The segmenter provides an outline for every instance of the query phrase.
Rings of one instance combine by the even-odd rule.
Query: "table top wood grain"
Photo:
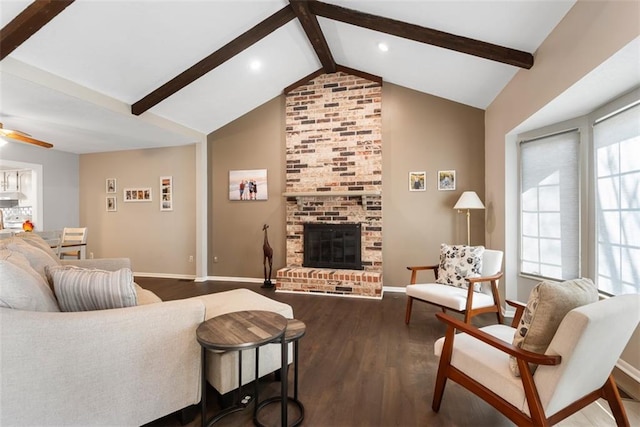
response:
[[[302,321],[295,319],[288,319],[287,325],[285,333],[285,342],[290,342],[299,339],[305,335],[306,331],[306,325]]]
[[[266,311],[251,310],[224,314],[210,319],[202,323],[196,330],[197,340],[203,347],[213,350],[241,350],[254,348],[279,339],[285,332],[287,325],[287,318],[277,313]]]

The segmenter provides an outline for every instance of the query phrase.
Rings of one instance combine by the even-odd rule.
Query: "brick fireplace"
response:
[[[382,297],[382,205],[381,82],[341,72],[319,76],[310,82],[294,89],[286,95],[286,246],[287,266],[276,273],[276,290],[283,291],[346,295],[378,298]],[[303,267],[304,257],[303,233],[304,223],[347,224],[359,224],[361,238],[361,270]]]

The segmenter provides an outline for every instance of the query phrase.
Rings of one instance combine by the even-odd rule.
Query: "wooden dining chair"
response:
[[[60,247],[60,258],[63,259],[70,257],[78,259],[82,259],[86,258],[87,227],[75,228],[66,227],[63,229]]]

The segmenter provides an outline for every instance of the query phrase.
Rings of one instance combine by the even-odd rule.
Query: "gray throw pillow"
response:
[[[49,267],[48,273],[52,278],[56,297],[61,311],[80,311],[99,310],[137,306],[136,288],[133,279],[132,270],[125,268],[115,271],[107,271],[95,269],[86,269],[70,266]]]

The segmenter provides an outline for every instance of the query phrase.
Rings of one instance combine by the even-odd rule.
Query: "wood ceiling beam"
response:
[[[0,30],[0,61],[6,57],[72,3],[75,0],[36,0],[26,8],[10,22]]]
[[[315,51],[326,73],[334,73],[336,70],[336,64],[318,21],[316,17],[309,9],[307,0],[289,0],[294,12],[295,13]]]
[[[216,51],[133,104],[131,110],[134,115],[139,115],[146,111],[209,72],[279,28],[292,20],[296,17],[290,4],[283,8]]]
[[[526,69],[530,69],[534,64],[533,54],[477,40],[407,23],[362,12],[313,0],[308,2],[308,8],[313,14],[338,21],[380,32],[451,50]]]

